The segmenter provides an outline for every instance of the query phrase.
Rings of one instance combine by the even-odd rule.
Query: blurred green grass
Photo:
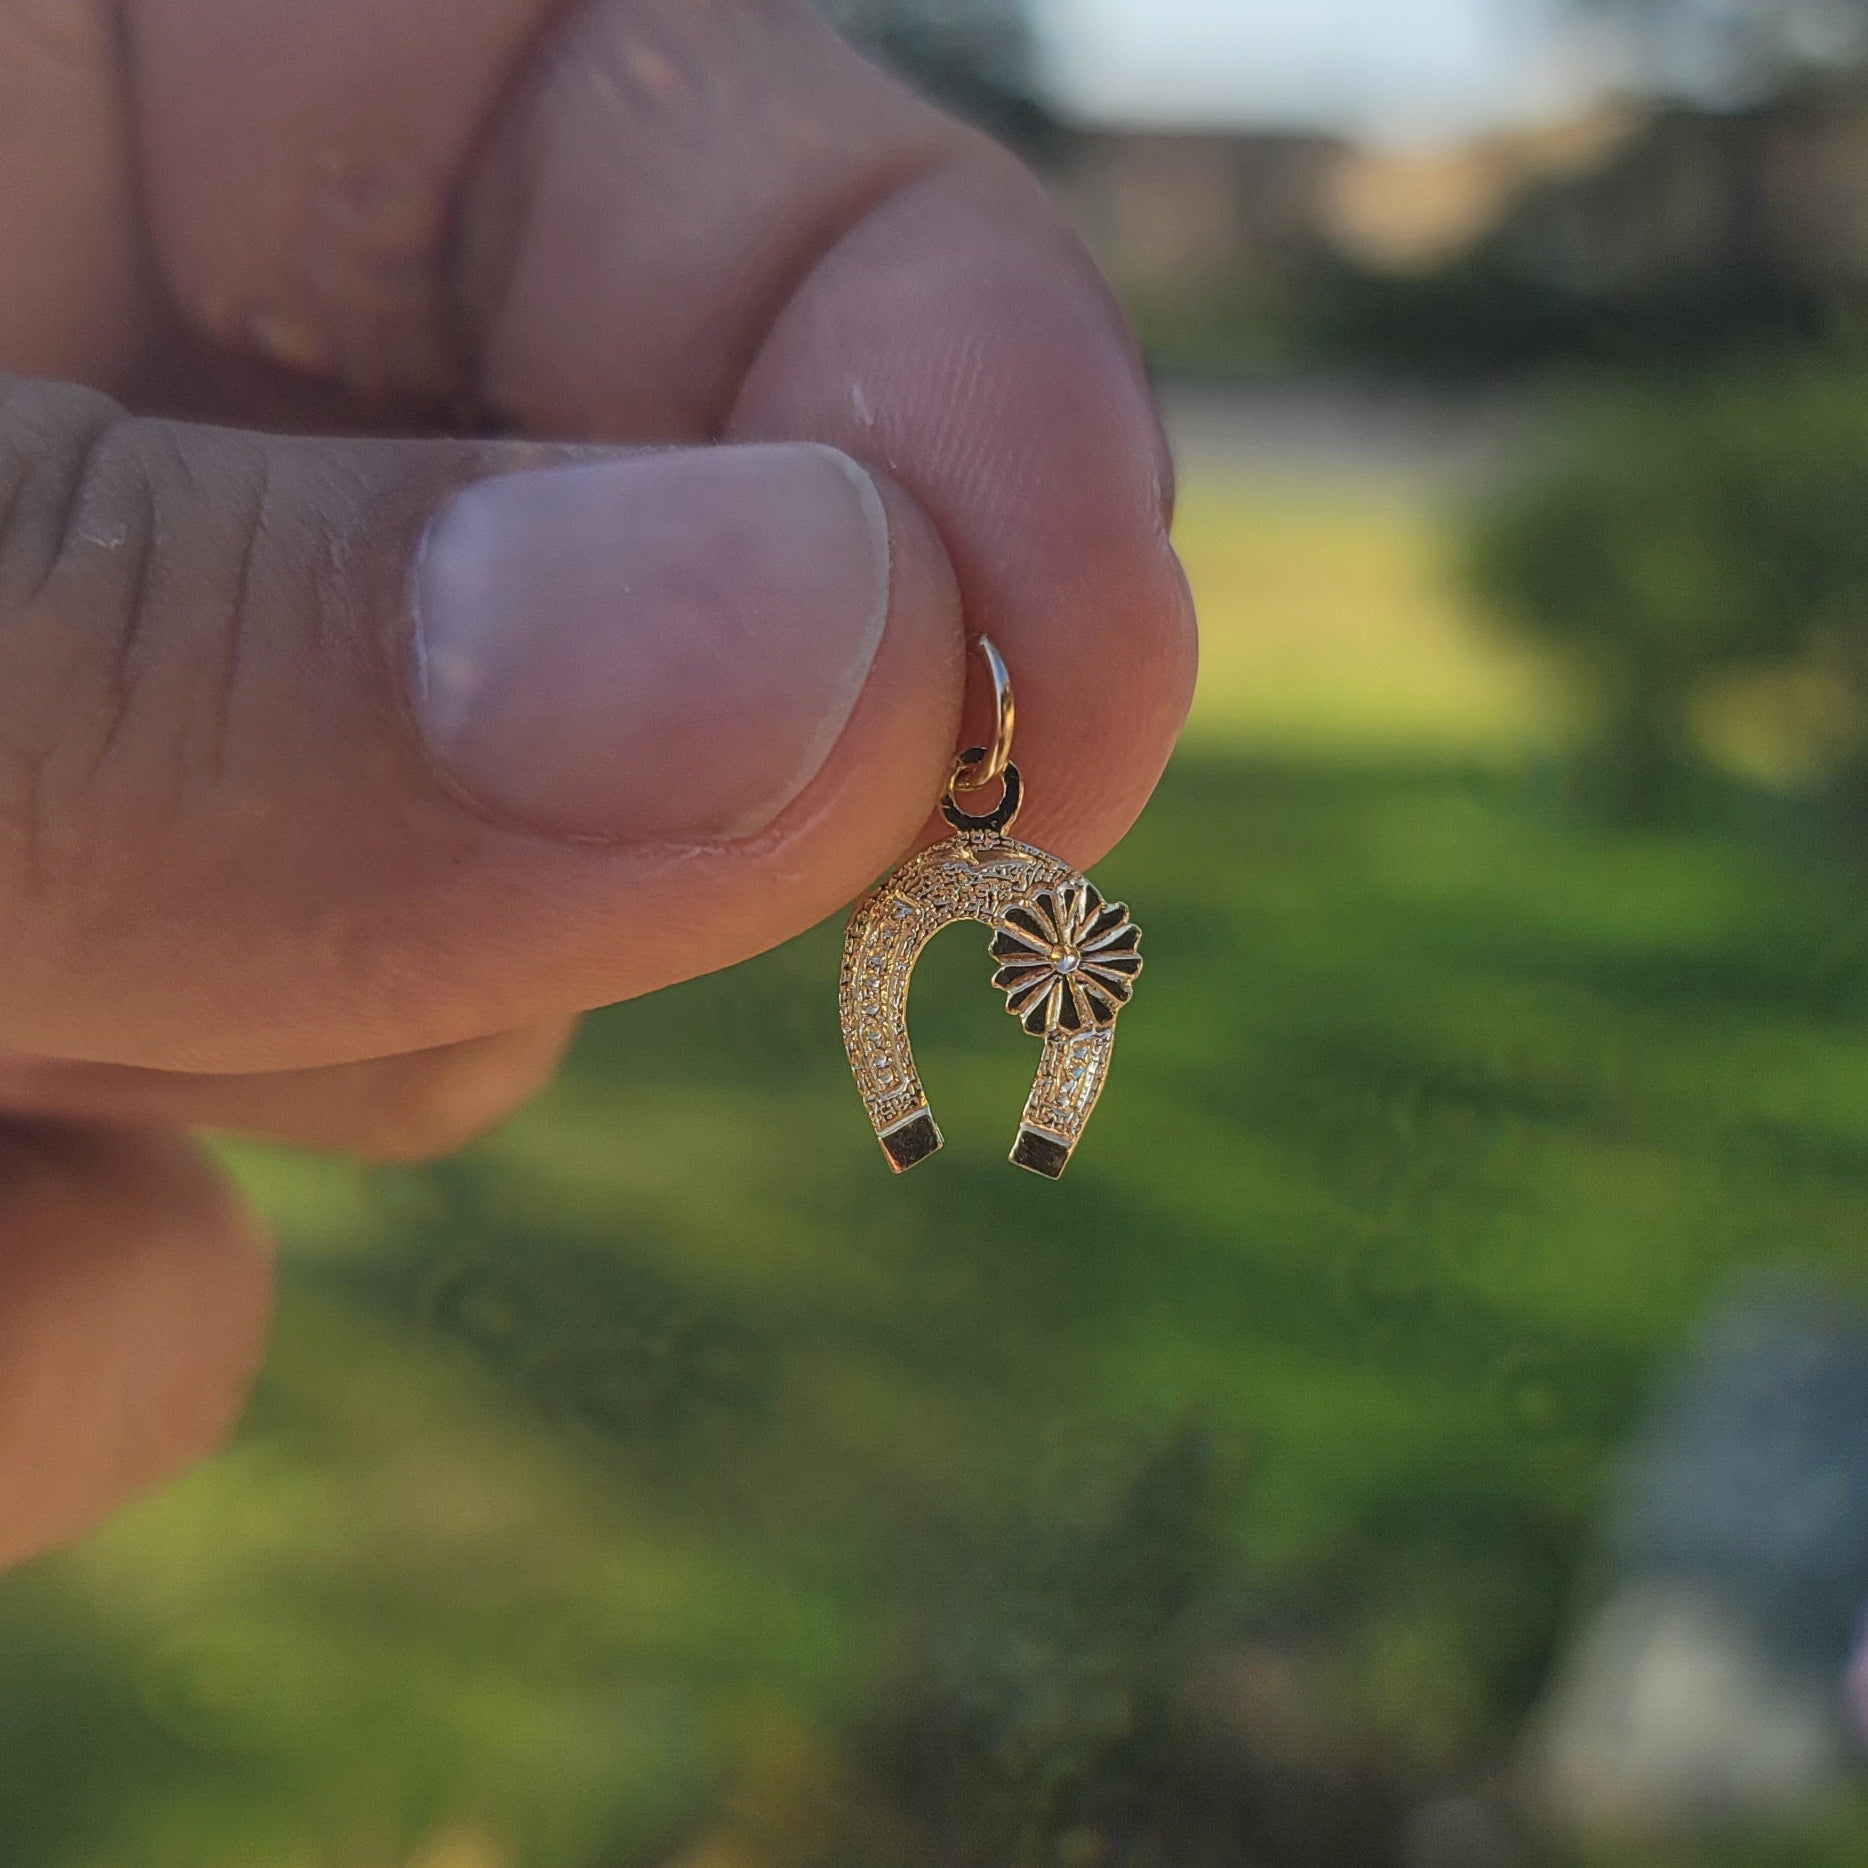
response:
[[[1309,1743],[1372,1757],[1400,1790],[1460,1781],[1497,1758],[1539,1680],[1574,1584],[1603,1467],[1665,1356],[1740,1268],[1793,1261],[1854,1278],[1868,1216],[1868,933],[1855,880],[1752,824],[1613,838],[1566,819],[1536,756],[1562,709],[1447,593],[1436,505],[1380,486],[1325,493],[1244,481],[1191,487],[1181,531],[1209,637],[1196,727],[1140,829],[1097,872],[1147,928],[1149,966],[1104,1104],[1066,1181],[1044,1185],[1004,1165],[1031,1058],[989,989],[977,930],[943,936],[917,981],[917,1039],[949,1151],[904,1181],[888,1177],[849,1085],[836,1031],[834,926],[743,968],[594,1018],[557,1090],[466,1159],[427,1171],[378,1171],[243,1146],[231,1158],[286,1242],[279,1337],[248,1424],[226,1457],[0,1592],[0,1859],[17,1868],[605,1868],[911,1860],[944,1818],[877,1789],[876,1733],[912,1752],[919,1706],[959,1704],[998,1749],[952,1773],[993,1795],[1002,1862],[1095,1795],[1098,1759],[1132,1756],[1165,1653],[1295,1638],[1307,1655]],[[1838,1860],[1828,1837],[1768,1860]]]
[[[1188,475],[1179,500],[1175,535],[1199,598],[1203,639],[1201,693],[1189,730],[1190,747],[1365,759],[1380,752],[1494,760],[1548,745],[1566,733],[1570,708],[1548,667],[1477,615],[1457,576],[1458,490],[1384,476],[1298,478],[1213,464]]]

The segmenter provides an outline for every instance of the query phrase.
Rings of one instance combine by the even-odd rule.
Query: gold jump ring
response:
[[[964,763],[955,773],[949,789],[955,793],[970,793],[986,789],[1003,776],[1010,762],[1016,718],[1014,691],[1006,664],[991,639],[982,634],[974,640],[973,646],[986,668],[993,686],[996,721],[994,738],[984,757],[973,763]]]

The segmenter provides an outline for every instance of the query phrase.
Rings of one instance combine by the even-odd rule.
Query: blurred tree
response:
[[[1322,254],[1311,276],[1303,326],[1319,352],[1443,378],[1500,375],[1554,362],[1675,367],[1683,359],[1766,349],[1789,352],[1855,341],[1868,317],[1868,221],[1861,212],[1860,178],[1868,161],[1868,79],[1854,72],[1801,78],[1768,98],[1730,109],[1681,100],[1649,109],[1604,160],[1577,172],[1552,175],[1527,188],[1469,246],[1424,269],[1385,270],[1338,254]]]
[[[958,114],[1028,152],[1041,152],[1054,126],[1041,100],[1036,74],[1036,52],[1025,0],[819,0],[820,7],[840,30]]]
[[[1574,12],[1612,24],[1631,49],[1630,132],[1600,162],[1548,175],[1509,196],[1505,210],[1465,247],[1426,267],[1383,268],[1337,252],[1320,253],[1299,323],[1322,353],[1444,376],[1502,373],[1559,361],[1651,365],[1760,348],[1790,351],[1858,339],[1868,316],[1868,220],[1861,211],[1861,177],[1868,165],[1868,0],[1566,0]]]
[[[1868,687],[1868,374],[1852,369],[1808,369],[1753,381],[1623,394],[1573,417],[1550,454],[1526,478],[1493,496],[1480,515],[1471,556],[1474,581],[1504,614],[1563,650],[1587,675],[1599,708],[1601,743],[1587,770],[1598,796],[1623,816],[1653,817],[1677,802],[1694,766],[1691,709],[1710,675],[1820,656],[1861,696]]]
[[[1715,101],[1765,94],[1806,73],[1861,63],[1868,55],[1868,0],[1575,0],[1582,12],[1612,20],[1630,34],[1645,85],[1659,94],[1684,94]]]

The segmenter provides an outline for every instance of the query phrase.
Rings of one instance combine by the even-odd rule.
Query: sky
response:
[[[1431,141],[1565,112],[1597,90],[1606,72],[1604,50],[1589,44],[1551,0],[1032,0],[1047,83],[1068,114],[1096,120],[1190,122],[1317,127],[1383,140]]]

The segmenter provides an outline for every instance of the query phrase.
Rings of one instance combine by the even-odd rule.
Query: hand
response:
[[[856,893],[921,834],[961,733],[967,632],[990,631],[1016,674],[1030,837],[1085,865],[1123,833],[1152,789],[1187,707],[1194,655],[1186,592],[1165,537],[1170,475],[1139,365],[1092,269],[1031,178],[853,55],[798,0],[273,0],[0,0],[0,639],[0,1367],[0,1562],[46,1547],[214,1442],[259,1358],[269,1287],[257,1228],[172,1130],[207,1123],[399,1159],[446,1151],[544,1082],[578,1011],[732,963],[810,926]]]

